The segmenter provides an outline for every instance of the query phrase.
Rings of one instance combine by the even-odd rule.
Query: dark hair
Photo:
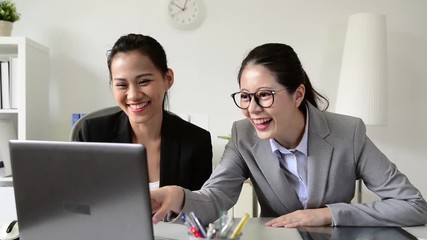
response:
[[[112,60],[115,56],[117,54],[121,52],[128,52],[136,50],[140,51],[143,54],[148,56],[151,60],[156,68],[164,75],[166,74],[168,70],[166,54],[162,46],[158,41],[151,37],[146,35],[138,34],[130,33],[132,34],[125,35],[119,38],[115,43],[111,50],[108,50],[107,63],[109,70],[111,81],[111,66]]]
[[[127,35],[121,36],[115,43],[111,50],[107,51],[107,63],[109,71],[110,84],[112,80],[111,69],[111,64],[114,57],[119,53],[123,52],[138,51],[143,54],[150,58],[155,67],[165,76],[169,69],[167,65],[167,59],[165,51],[162,46],[158,41],[151,37],[146,35],[132,33]],[[165,97],[163,104],[164,109],[165,108],[165,104],[168,100],[167,94],[166,92]]]
[[[276,78],[277,82],[285,87],[289,93],[294,93],[300,84],[304,85],[306,90],[305,92],[305,96],[299,108],[305,113],[305,106],[307,101],[317,108],[319,108],[318,103],[324,102],[325,104],[324,110],[328,109],[329,103],[328,99],[316,91],[312,86],[308,76],[304,70],[300,61],[297,55],[291,47],[285,44],[275,43],[268,43],[259,46],[250,51],[246,58],[242,62],[238,75],[238,80],[239,86],[242,72],[249,65],[261,65],[267,68]]]

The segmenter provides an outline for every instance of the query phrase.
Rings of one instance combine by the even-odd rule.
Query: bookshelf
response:
[[[17,89],[14,93],[17,100],[17,107],[8,109],[0,109],[0,121],[10,123],[8,130],[12,127],[17,139],[22,140],[30,139],[37,140],[47,140],[50,138],[49,123],[49,49],[37,42],[25,37],[0,37],[0,60],[4,61],[12,58],[16,58],[16,79]],[[4,144],[5,140],[0,139],[0,153],[8,150],[8,143]],[[12,180],[2,179],[2,183],[8,182]]]

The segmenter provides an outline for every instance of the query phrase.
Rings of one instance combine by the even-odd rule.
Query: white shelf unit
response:
[[[0,37],[0,59],[3,61],[12,58],[17,58],[17,102],[17,109],[0,109],[0,119],[12,122],[16,133],[17,139],[22,140],[30,139],[35,140],[46,140],[50,139],[50,133],[49,129],[50,125],[49,110],[49,49],[46,47],[26,37]],[[8,147],[1,145],[0,148]],[[12,181],[8,179],[6,182]]]
[[[0,187],[11,187],[13,186],[13,182],[12,177],[1,177],[0,180]]]

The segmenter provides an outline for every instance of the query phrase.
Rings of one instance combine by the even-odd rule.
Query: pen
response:
[[[201,238],[202,236],[197,228],[191,221],[191,217],[187,217],[185,213],[182,213],[181,218],[184,223],[188,228],[189,232],[195,237],[197,238]]]
[[[190,217],[187,217],[185,213],[182,213],[182,214],[181,218],[184,223],[188,228],[189,232],[195,237],[200,237],[200,233],[199,232],[195,226],[194,222],[193,224]]]
[[[190,215],[186,215],[185,213],[182,213],[182,217],[190,226],[197,227],[194,221],[191,217]]]
[[[233,218],[229,218],[222,228],[220,230],[220,234],[219,232],[220,237],[226,237],[229,231],[232,227],[234,222]]]
[[[201,224],[199,220],[195,215],[194,212],[190,212],[189,214],[194,221],[196,225],[196,226],[198,229],[203,238],[206,238],[207,235],[205,230],[203,226]]]
[[[244,216],[241,220],[233,232],[230,236],[231,239],[233,239],[237,237],[243,229],[243,228],[247,221],[249,217],[249,214],[247,213],[246,212]]]
[[[194,237],[199,238],[204,238],[201,234],[196,227],[192,226],[190,228],[190,232]]]
[[[185,213],[182,213],[181,218],[184,223],[188,228],[189,230],[191,226],[191,223],[188,221],[187,221]]]
[[[224,228],[222,227],[226,224],[228,217],[227,212],[225,211],[221,211],[220,217],[218,223],[219,223],[219,227],[218,227],[219,229]]]
[[[214,231],[214,224],[212,223],[210,223],[207,231],[207,236],[205,236],[209,239],[213,237]]]

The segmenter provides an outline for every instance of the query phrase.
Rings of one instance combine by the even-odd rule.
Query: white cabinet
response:
[[[0,37],[0,59],[15,57],[17,58],[17,89],[18,109],[0,109],[0,118],[6,118],[15,120],[17,125],[17,135],[19,139],[49,139],[49,49],[28,38],[22,37]]]
[[[0,227],[12,221],[17,219],[16,209],[14,196],[14,192],[12,187],[1,187],[0,185]]]
[[[8,131],[10,136],[10,128],[12,128],[14,137],[21,140],[29,139],[38,140],[50,140],[49,122],[49,49],[46,47],[26,37],[0,37],[0,61],[7,61],[12,58],[16,58],[15,64],[16,70],[16,79],[17,89],[14,93],[17,100],[17,107],[12,109],[0,108],[0,121],[10,123],[10,125],[2,124],[2,126],[9,126],[8,129],[0,129],[0,135],[4,137],[0,143],[0,153],[8,150],[8,140],[5,136]],[[12,179],[0,177],[0,225],[6,222],[16,218],[15,204],[12,183]]]
[[[15,57],[16,77],[16,91],[10,92],[17,98],[17,108],[11,109],[0,109],[0,121],[12,123],[9,126],[14,129],[16,138],[22,140],[26,139],[41,140],[47,140],[50,138],[49,125],[49,53],[48,48],[26,37],[0,37],[0,60],[5,62]],[[4,140],[0,143],[0,151],[4,152],[8,146]],[[4,135],[6,130],[0,130]]]

